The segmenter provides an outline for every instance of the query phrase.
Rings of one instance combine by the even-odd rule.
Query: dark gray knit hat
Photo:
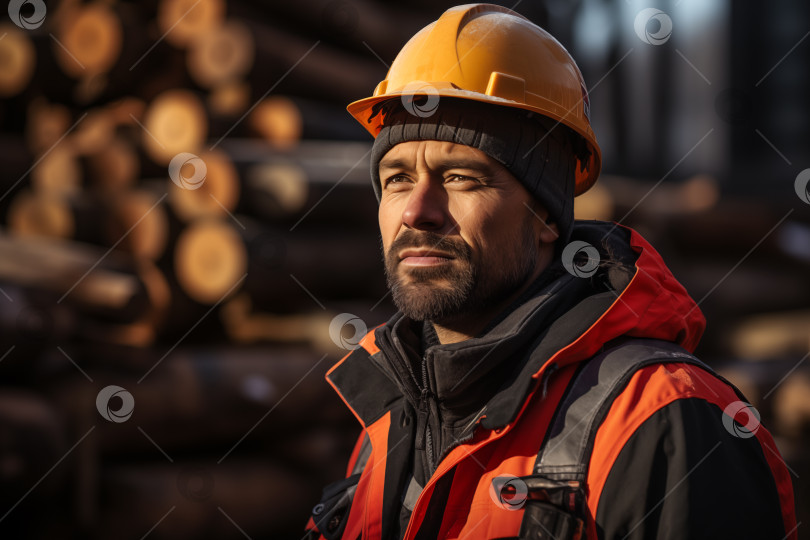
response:
[[[436,140],[453,142],[477,148],[500,163],[527,188],[549,213],[549,220],[556,223],[560,234],[557,245],[567,244],[573,222],[573,211],[575,180],[576,152],[580,151],[579,138],[566,126],[541,115],[520,109],[455,98],[443,97],[434,113],[424,118],[408,111],[400,99],[389,100],[380,104],[376,114],[384,114],[384,125],[373,143],[370,165],[373,189],[379,202],[381,195],[381,185],[379,175],[379,162],[388,151],[399,143],[416,140]]]

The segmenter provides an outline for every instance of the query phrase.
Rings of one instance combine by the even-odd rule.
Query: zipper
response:
[[[428,469],[426,477],[430,478],[435,470],[434,455],[434,444],[432,431],[430,425],[430,420],[431,410],[430,403],[433,398],[429,385],[428,380],[427,368],[429,353],[423,358],[422,367],[422,384],[420,402],[420,413],[424,415],[424,445]]]
[[[404,540],[409,540],[416,534],[414,518],[424,504],[425,494],[430,492],[435,483],[449,470],[459,464],[465,458],[470,457],[481,448],[502,438],[517,422],[521,416],[525,407],[532,398],[531,395],[524,404],[524,408],[519,411],[517,416],[512,423],[499,430],[492,431],[494,435],[475,443],[465,451],[465,455],[451,461],[447,459],[443,460],[434,472],[430,474],[427,481],[415,503],[403,536]],[[541,387],[541,399],[545,399],[550,376],[560,368],[559,364],[555,362],[542,370]],[[424,400],[426,393],[426,368],[423,364],[423,380],[425,384],[422,395]],[[426,422],[426,430],[430,430]],[[556,358],[556,354],[551,358]]]

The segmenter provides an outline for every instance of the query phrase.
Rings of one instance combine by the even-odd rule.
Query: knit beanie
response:
[[[448,141],[476,148],[503,165],[535,198],[549,213],[548,221],[556,223],[559,231],[558,248],[567,244],[573,223],[573,209],[577,153],[583,151],[584,146],[574,132],[564,125],[541,115],[521,109],[456,98],[442,97],[433,114],[423,116],[410,111],[420,112],[418,105],[408,101],[413,98],[387,100],[379,104],[371,115],[384,114],[384,124],[373,144],[370,162],[372,184],[377,200],[381,200],[381,187],[379,175],[379,162],[390,149],[402,142],[418,140]]]

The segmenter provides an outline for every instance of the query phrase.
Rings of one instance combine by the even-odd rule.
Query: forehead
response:
[[[381,159],[379,165],[380,169],[389,168],[413,168],[422,160],[429,167],[447,166],[449,164],[453,166],[488,169],[494,172],[500,170],[507,171],[501,164],[477,148],[447,141],[427,140],[420,141],[406,141],[393,146]]]

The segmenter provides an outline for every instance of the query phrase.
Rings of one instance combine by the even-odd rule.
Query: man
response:
[[[387,280],[399,313],[364,337],[360,346],[330,370],[327,378],[364,427],[343,480],[327,487],[308,524],[309,537],[335,538],[796,538],[791,481],[773,441],[739,393],[691,355],[706,325],[700,311],[651,246],[633,231],[612,223],[573,221],[573,197],[587,190],[599,174],[600,152],[588,120],[587,94],[578,68],[563,47],[544,31],[516,13],[498,6],[481,4],[453,7],[407,43],[371,97],[349,105],[349,110],[375,137],[371,160]]]

